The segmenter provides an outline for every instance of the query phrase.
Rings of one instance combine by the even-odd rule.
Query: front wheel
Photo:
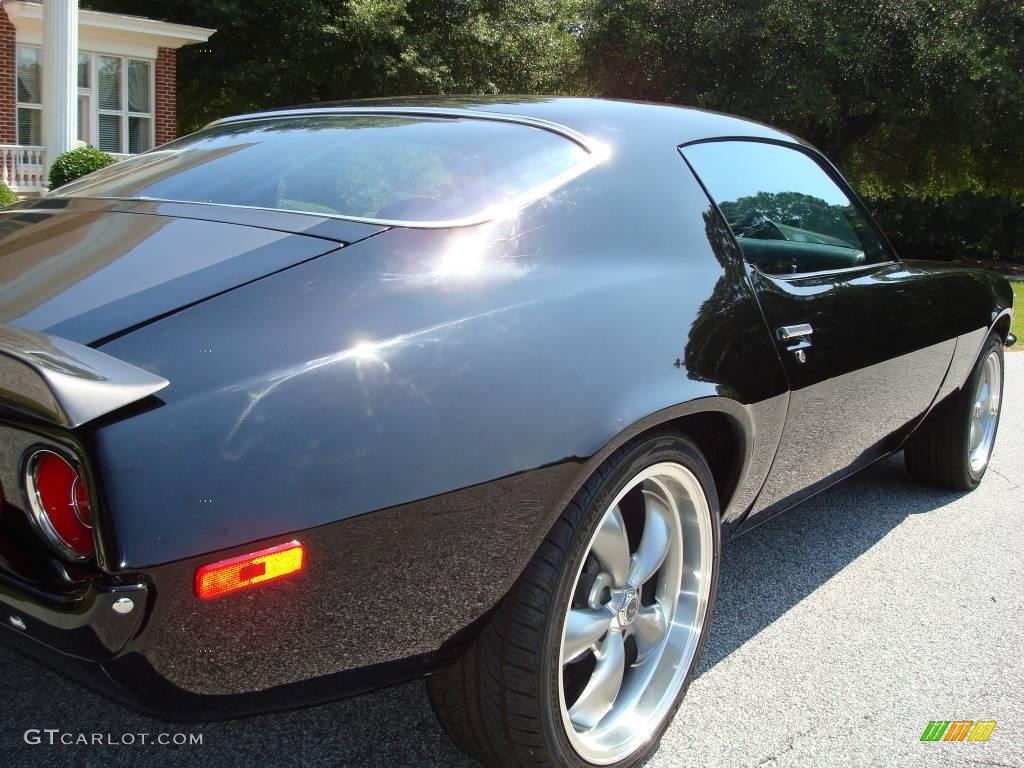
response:
[[[717,583],[720,543],[718,502],[708,465],[693,442],[673,434],[661,434],[629,442],[604,463],[567,508],[477,640],[454,666],[427,679],[431,701],[444,727],[463,750],[490,766],[635,766],[651,754],[680,703],[691,680],[708,630]]]
[[[996,333],[988,337],[972,373],[961,390],[936,407],[905,447],[905,463],[910,474],[917,479],[930,484],[955,490],[971,490],[979,484],[989,465],[1000,418],[1004,378],[1004,344]]]

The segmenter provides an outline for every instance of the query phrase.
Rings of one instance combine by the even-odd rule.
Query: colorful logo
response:
[[[997,721],[930,721],[919,740],[928,742],[941,741],[987,741],[997,724]]]

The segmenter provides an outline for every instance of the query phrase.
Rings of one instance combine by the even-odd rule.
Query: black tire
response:
[[[998,356],[1001,392],[1003,381],[1003,340],[994,332],[987,340],[970,376],[962,388],[937,406],[906,444],[904,453],[906,469],[912,477],[926,484],[959,491],[970,491],[977,487],[988,468],[988,461],[978,469],[973,468],[970,459],[970,429],[976,392],[987,360],[993,354]],[[998,430],[998,413],[993,438]]]
[[[684,682],[671,708],[640,748],[613,765],[622,768],[640,765],[654,750],[688,689],[705,641],[712,616],[717,585],[720,554],[719,506],[710,468],[693,442],[673,432],[637,438],[623,446],[604,462],[563,512],[522,574],[470,648],[452,666],[428,678],[426,684],[433,707],[446,732],[461,749],[484,764],[496,768],[581,768],[592,765],[580,757],[567,738],[559,704],[559,657],[564,611],[570,602],[576,578],[594,533],[612,499],[642,470],[660,462],[673,461],[692,471],[704,492],[711,514],[712,548],[710,588],[702,632]]]

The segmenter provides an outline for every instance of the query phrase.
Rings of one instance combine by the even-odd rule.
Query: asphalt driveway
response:
[[[966,497],[912,485],[897,456],[732,544],[725,553],[717,611],[699,677],[650,765],[654,768],[733,766],[1024,766],[1024,414],[1024,352],[1007,355],[1007,401],[992,466],[981,488]],[[214,724],[176,726],[135,715],[4,649],[0,649],[0,765],[192,766],[264,765],[385,766],[473,766],[448,741],[435,723],[421,685],[412,684],[329,705],[289,713]],[[24,731],[50,728],[73,734],[177,733],[202,736],[202,746],[73,745],[25,744]],[[997,720],[989,742],[922,743],[919,739],[929,720]]]

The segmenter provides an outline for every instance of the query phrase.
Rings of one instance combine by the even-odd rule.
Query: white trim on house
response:
[[[177,49],[186,45],[206,42],[215,30],[140,17],[80,9],[59,4],[78,0],[50,0],[49,12],[61,14],[71,29],[56,33],[57,39],[64,39],[68,48],[90,56],[88,88],[79,88],[75,79],[64,83],[62,74],[56,85],[69,87],[69,109],[65,110],[61,98],[57,102],[57,109],[49,112],[43,104],[17,104],[15,118],[17,126],[17,106],[39,110],[44,122],[41,144],[23,145],[0,145],[0,178],[20,194],[44,193],[46,172],[49,162],[64,144],[54,139],[49,147],[41,145],[47,141],[46,115],[56,115],[61,127],[67,127],[67,118],[75,124],[79,100],[85,98],[89,104],[86,131],[88,143],[99,146],[99,121],[101,115],[117,115],[120,119],[120,152],[109,152],[119,159],[128,156],[124,150],[129,149],[129,128],[135,118],[149,121],[148,149],[155,145],[158,99],[156,73],[159,48]],[[17,50],[23,48],[45,49],[44,34],[44,6],[37,0],[9,0],[1,5],[15,29],[15,69],[17,65]],[[98,56],[120,58],[121,76],[120,108],[116,110],[102,109],[98,105],[99,92],[97,78]],[[149,72],[149,109],[148,113],[130,112],[128,100],[128,60],[147,61]],[[47,34],[55,35],[50,16],[51,26],[45,30]],[[44,78],[47,65],[41,56]],[[79,136],[76,125],[72,134]],[[15,73],[15,89],[19,79]],[[53,92],[62,93],[58,86]]]
[[[164,47],[174,49],[194,43],[206,42],[215,30],[154,20],[145,18],[79,9],[79,49],[85,51],[97,51],[132,58],[157,58],[157,48]],[[43,41],[43,3],[17,0],[13,2],[5,2],[3,6],[16,30],[18,44],[41,46]]]

